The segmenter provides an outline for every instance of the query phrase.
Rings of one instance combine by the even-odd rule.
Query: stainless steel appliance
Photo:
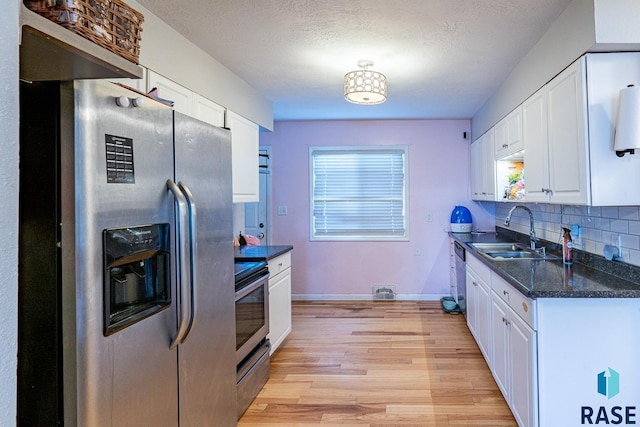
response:
[[[454,288],[455,294],[453,295],[460,310],[466,317],[466,272],[465,255],[466,257],[465,249],[459,242],[455,241],[454,244],[455,260],[456,282],[456,287]]]
[[[230,133],[172,111],[169,107],[110,83],[98,81],[23,84],[21,88],[22,128],[21,145],[21,186],[18,390],[18,421],[19,425],[114,426],[235,426],[237,421],[232,228],[231,152]]]
[[[255,262],[235,262],[235,301],[237,384],[238,420],[249,406],[266,382],[269,376],[270,352],[270,343],[266,337],[269,332],[269,286],[268,282],[269,274],[267,263],[263,261]]]

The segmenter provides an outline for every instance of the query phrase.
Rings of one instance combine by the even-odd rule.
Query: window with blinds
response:
[[[406,223],[407,195],[407,147],[310,147],[311,198],[311,240],[407,240],[408,236]]]

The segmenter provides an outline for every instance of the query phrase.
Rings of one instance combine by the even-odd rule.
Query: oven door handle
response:
[[[197,277],[196,273],[197,247],[197,222],[196,205],[192,194],[190,190],[181,180],[177,185],[184,195],[188,206],[189,232],[189,258],[188,256],[190,271],[190,302],[191,306],[189,323],[181,342],[184,343],[188,338],[195,325],[197,317]]]
[[[176,307],[178,319],[178,325],[176,333],[171,340],[169,349],[173,349],[182,341],[190,323],[190,304],[191,302],[189,289],[186,285],[190,282],[190,267],[186,256],[189,250],[187,240],[189,233],[188,226],[189,222],[187,201],[185,196],[176,184],[170,178],[166,183],[168,189],[173,195],[177,209],[176,222],[176,235],[177,247],[175,251],[176,263],[178,272],[176,286],[178,293],[176,300]]]

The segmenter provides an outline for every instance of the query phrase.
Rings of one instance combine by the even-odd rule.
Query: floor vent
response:
[[[391,301],[396,299],[396,287],[387,285],[373,285],[373,301]]]

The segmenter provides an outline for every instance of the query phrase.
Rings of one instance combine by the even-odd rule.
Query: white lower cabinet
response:
[[[535,301],[528,298],[518,291],[484,264],[468,250],[466,256],[467,324],[490,368],[495,380],[520,427],[538,427],[538,420],[537,326],[536,307]]]
[[[492,280],[491,305],[492,353],[492,372],[496,381],[515,417],[520,427],[533,427],[537,425],[537,356],[536,333],[532,327],[516,311],[523,311],[527,320],[533,323],[533,302],[525,297],[500,277],[493,275]]]
[[[291,315],[291,258],[290,251],[268,261],[269,269],[271,275],[269,279],[269,327],[270,331],[268,337],[271,343],[271,354],[279,347],[291,331],[292,326]]]
[[[490,351],[491,337],[490,312],[490,270],[467,252],[466,281],[466,301],[467,323],[471,332],[474,336],[479,347],[488,364],[491,365],[491,355]]]

